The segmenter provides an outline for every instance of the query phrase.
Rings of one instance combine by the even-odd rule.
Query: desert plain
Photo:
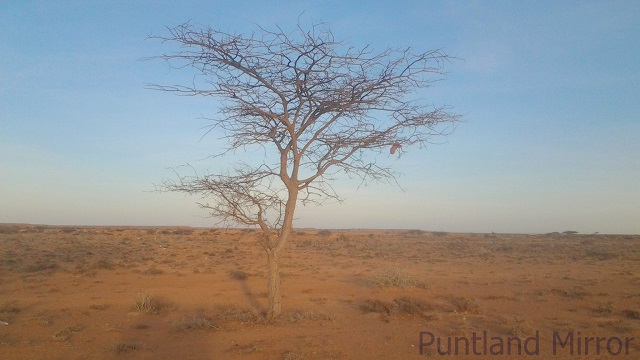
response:
[[[296,229],[281,262],[283,310],[280,319],[268,323],[263,316],[267,305],[266,282],[266,256],[257,241],[258,233],[250,229],[232,229],[173,227],[96,227],[0,224],[0,359],[395,359],[527,359],[640,359],[640,236],[593,234],[471,234],[402,230],[338,230]]]

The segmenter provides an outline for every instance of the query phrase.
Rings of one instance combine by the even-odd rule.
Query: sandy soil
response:
[[[0,359],[322,359],[519,358],[558,359],[582,358],[597,359],[611,358],[640,359],[640,236],[580,235],[547,234],[543,235],[463,234],[413,231],[345,231],[297,230],[282,261],[284,314],[277,323],[266,323],[261,315],[266,305],[265,256],[255,241],[256,232],[239,230],[176,228],[59,227],[0,224],[0,322]]]

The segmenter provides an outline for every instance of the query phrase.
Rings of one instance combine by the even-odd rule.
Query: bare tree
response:
[[[161,190],[199,194],[211,201],[198,204],[220,219],[261,228],[261,245],[268,257],[268,319],[276,318],[281,313],[281,299],[279,261],[292,231],[295,209],[298,204],[319,203],[327,199],[340,199],[330,184],[339,172],[357,176],[364,182],[395,182],[396,172],[376,162],[375,155],[388,151],[392,153],[413,146],[424,147],[435,136],[449,134],[452,124],[459,119],[445,108],[432,108],[407,99],[417,89],[429,86],[444,74],[443,65],[452,58],[441,50],[415,53],[411,48],[391,49],[376,53],[369,47],[358,49],[335,40],[327,25],[316,25],[307,30],[299,25],[290,34],[278,27],[275,32],[260,27],[250,36],[231,34],[187,23],[170,29],[168,35],[151,37],[179,45],[177,51],[150,58],[167,60],[175,68],[189,68],[196,73],[190,85],[148,85],[153,89],[191,96],[213,96],[221,102],[219,116],[212,120],[212,128],[218,128],[228,142],[227,150],[216,156],[257,146],[264,150],[264,158],[238,163],[225,174],[182,175],[176,172],[177,179],[165,181]]]

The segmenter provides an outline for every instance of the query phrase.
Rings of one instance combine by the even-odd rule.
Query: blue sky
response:
[[[145,89],[144,83],[185,83],[191,80],[192,73],[169,70],[165,63],[139,60],[171,49],[146,37],[150,34],[166,34],[165,27],[192,21],[230,32],[249,33],[258,25],[293,28],[302,12],[303,22],[328,22],[336,38],[382,50],[391,46],[410,46],[423,51],[440,48],[461,59],[448,65],[446,79],[417,94],[428,104],[449,105],[465,119],[443,143],[423,150],[409,150],[399,159],[382,156],[381,161],[394,163],[404,190],[388,185],[370,185],[358,190],[350,180],[334,184],[346,202],[298,210],[296,226],[334,228],[410,228],[441,231],[529,233],[574,230],[584,233],[640,233],[640,1],[631,1],[225,1],[8,1],[0,4],[0,222],[88,225],[177,225],[210,226],[215,222],[194,204],[198,197],[153,192],[155,184],[172,175],[168,168],[190,163],[203,168],[223,168],[226,163],[199,161],[222,147],[216,136],[201,137],[206,123],[199,116],[216,114],[217,104],[211,99],[187,98]]]

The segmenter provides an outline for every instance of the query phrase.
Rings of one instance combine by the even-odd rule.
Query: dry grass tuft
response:
[[[433,310],[433,306],[429,303],[421,299],[413,297],[406,296],[393,299],[393,302],[389,302],[375,299],[375,300],[368,299],[361,302],[359,306],[360,310],[364,313],[377,313],[383,315],[387,321],[389,317],[393,315],[399,315],[418,316],[431,319],[432,315],[428,313]]]
[[[135,311],[141,312],[149,314],[158,314],[170,308],[169,302],[162,298],[150,295],[146,293],[140,293],[135,301],[134,306]]]
[[[117,353],[121,353],[130,351],[135,350],[142,350],[144,349],[144,345],[140,343],[136,342],[119,342],[115,347],[116,354]]]
[[[398,312],[403,314],[415,316],[429,316],[428,313],[433,309],[433,305],[421,299],[413,297],[406,297],[395,298],[394,301],[398,308]]]
[[[237,322],[247,324],[245,323],[253,324],[257,323],[261,320],[258,316],[248,309],[240,308],[234,305],[221,305],[216,308],[215,317],[218,321],[227,322]]]
[[[393,303],[380,300],[374,300],[368,299],[361,302],[359,306],[360,310],[364,313],[378,313],[383,315],[390,316],[394,313],[396,309],[396,305]]]
[[[206,316],[200,315],[190,317],[186,317],[180,320],[174,321],[171,327],[173,331],[178,331],[204,330],[214,328],[214,324],[212,323],[212,319]]]
[[[447,299],[454,307],[455,311],[464,313],[475,314],[480,314],[480,307],[478,303],[477,303],[475,299],[462,296],[451,296]]]
[[[593,310],[593,314],[596,316],[609,316],[613,314],[614,308],[613,302],[609,302],[605,304],[597,304],[595,308]]]
[[[95,310],[107,310],[111,307],[110,306],[109,304],[93,304],[89,306],[90,309]]]
[[[332,321],[334,317],[329,314],[308,310],[296,310],[294,311],[284,312],[280,317],[277,322],[279,324],[286,324],[299,322],[304,320],[317,321]]]
[[[55,334],[51,337],[56,341],[68,341],[74,333],[76,333],[82,330],[82,326],[68,326],[60,330]]]

